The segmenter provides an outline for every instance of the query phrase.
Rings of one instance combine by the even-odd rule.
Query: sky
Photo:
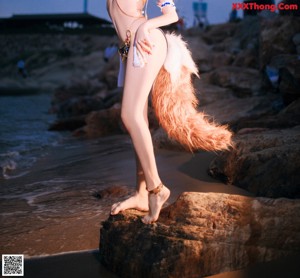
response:
[[[74,13],[83,11],[84,4],[84,0],[0,0],[0,17],[9,17],[13,14],[28,14],[51,13]],[[241,0],[205,0],[208,4],[207,17],[210,24],[222,23],[228,20],[231,9],[232,3],[239,3],[244,2]],[[192,24],[193,20],[192,2],[199,2],[196,0],[175,0],[178,12],[180,16],[184,17],[189,26]],[[88,0],[88,12],[102,18],[109,19],[106,10],[106,0]],[[148,10],[149,18],[160,14],[160,10],[155,6],[156,0],[149,0],[149,6]],[[237,15],[242,16],[241,11]]]
[[[83,12],[84,0],[0,0],[0,17],[9,17],[13,14],[27,14],[50,13],[62,13]],[[206,0],[208,7],[207,15],[209,23],[213,24],[225,22],[227,21],[231,10],[231,4],[234,2],[238,2],[238,0]],[[184,17],[189,25],[191,25],[193,21],[192,3],[198,0],[175,0],[175,1],[179,15]],[[106,0],[88,0],[88,12],[91,14],[108,19],[108,16],[106,12]],[[149,6],[148,10],[149,18],[160,14],[160,10],[155,6],[156,0],[149,0]]]

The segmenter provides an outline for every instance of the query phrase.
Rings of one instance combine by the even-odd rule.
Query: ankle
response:
[[[158,186],[151,190],[150,190],[147,188],[149,194],[151,194],[158,195],[156,194],[160,193],[164,186],[161,182]]]
[[[158,178],[159,179],[154,178],[156,179],[152,179],[146,182],[146,188],[145,188],[148,192],[156,188],[162,184],[162,181]]]

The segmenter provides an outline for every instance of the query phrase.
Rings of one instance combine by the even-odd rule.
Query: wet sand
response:
[[[107,218],[112,204],[127,197],[134,192],[135,184],[135,164],[133,151],[129,139],[125,136],[117,136],[95,141],[81,142],[53,148],[49,154],[39,160],[30,173],[26,176],[10,180],[5,180],[0,188],[1,230],[0,245],[1,253],[21,253],[29,257],[39,255],[50,255],[65,252],[97,249],[99,244],[99,233],[101,222]],[[246,192],[233,186],[225,185],[211,178],[206,174],[206,170],[214,155],[209,153],[188,154],[189,153],[161,150],[157,152],[157,161],[162,180],[172,191],[169,203],[173,203],[181,192],[188,191],[213,192],[222,192],[240,194],[249,194]],[[106,188],[113,190],[105,193]]]
[[[102,221],[108,218],[110,207],[113,203],[128,196],[134,192],[135,182],[135,165],[133,152],[129,138],[125,136],[114,136],[98,140],[81,142],[76,140],[62,146],[54,147],[49,154],[40,159],[29,175],[15,179],[4,181],[0,189],[1,227],[0,248],[2,254],[25,254],[25,277],[73,277],[116,277],[100,265],[97,251],[99,244],[99,234]],[[233,186],[223,184],[209,177],[206,172],[210,161],[214,158],[215,154],[203,152],[192,154],[181,152],[161,150],[157,150],[157,161],[162,180],[172,191],[169,203],[174,202],[183,191],[208,192],[220,192],[245,195],[252,195],[247,192]],[[221,278],[237,276],[227,276],[218,276]],[[56,255],[66,252],[73,252],[60,255]]]

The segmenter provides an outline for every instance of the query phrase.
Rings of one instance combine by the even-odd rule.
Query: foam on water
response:
[[[61,134],[47,131],[50,122],[54,121],[54,115],[50,115],[48,112],[51,100],[51,95],[42,93],[38,95],[4,96],[0,96],[0,155],[0,179],[13,179],[28,174],[32,165],[36,162],[37,158],[43,156],[47,152],[47,148],[57,144],[62,136]]]

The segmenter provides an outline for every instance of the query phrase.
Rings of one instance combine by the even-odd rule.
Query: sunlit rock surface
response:
[[[225,152],[216,157],[209,167],[209,173],[213,176],[221,179],[225,182],[241,187],[253,193],[257,196],[263,196],[276,198],[280,197],[295,198],[300,198],[300,171],[300,159],[299,155],[300,151],[300,126],[288,129],[279,129],[269,130],[265,128],[252,128],[241,130],[235,139],[237,147],[229,152]]]
[[[255,263],[274,260],[288,255],[299,254],[300,250],[300,200],[256,198],[216,193],[183,193],[176,202],[163,210],[157,223],[150,225],[144,225],[141,221],[142,213],[131,210],[116,216],[111,216],[102,224],[100,244],[101,261],[111,270],[122,277],[182,277],[197,278],[232,270],[240,269]]]

